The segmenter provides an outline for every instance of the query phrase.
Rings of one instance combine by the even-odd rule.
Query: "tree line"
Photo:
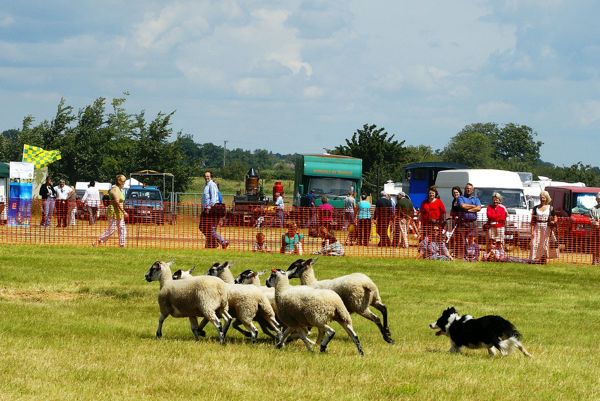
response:
[[[543,143],[536,139],[537,134],[531,127],[510,123],[503,125],[495,123],[477,123],[466,126],[452,138],[443,149],[434,149],[427,145],[407,146],[403,140],[397,140],[383,128],[378,127],[374,124],[365,124],[341,145],[329,150],[331,153],[363,158],[364,191],[376,194],[382,189],[384,183],[389,179],[397,182],[402,180],[403,168],[406,164],[416,162],[451,162],[463,164],[469,168],[490,168],[533,173],[534,176],[545,176],[557,181],[583,182],[588,186],[600,186],[600,168],[579,162],[569,166],[559,166],[540,160],[540,149]]]
[[[31,115],[24,118],[21,128],[4,130],[0,135],[0,161],[21,161],[23,144],[38,146],[48,150],[61,150],[62,159],[49,165],[49,174],[56,178],[65,178],[71,183],[78,181],[112,181],[117,173],[129,174],[141,170],[152,170],[171,173],[175,176],[175,191],[185,192],[193,177],[201,175],[203,169],[212,169],[218,177],[242,181],[250,167],[256,168],[264,179],[293,179],[296,154],[280,154],[261,149],[250,151],[238,148],[230,149],[211,143],[196,143],[191,135],[180,132],[174,133],[171,125],[174,113],[160,113],[150,118],[142,111],[132,114],[125,110],[126,94],[109,102],[104,98],[98,98],[78,111],[61,99],[54,118],[37,123]],[[477,123],[468,125],[450,139],[445,147],[437,150],[425,145],[411,146],[374,124],[366,124],[354,132],[344,143],[329,149],[330,153],[358,157],[363,160],[364,191],[377,194],[387,180],[402,181],[403,166],[413,162],[440,161],[461,163],[470,168],[493,168],[530,172],[562,181],[583,181],[589,186],[600,186],[600,168],[579,162],[570,166],[556,166],[540,159],[540,149],[543,143],[537,139],[537,133],[529,126],[516,124]]]

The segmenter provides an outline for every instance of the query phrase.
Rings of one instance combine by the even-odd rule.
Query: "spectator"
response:
[[[459,247],[464,247],[464,238],[460,238],[458,231],[454,231],[458,225],[460,216],[462,215],[462,209],[458,203],[459,197],[462,196],[462,192],[461,187],[455,186],[451,188],[452,194],[452,199],[450,215],[451,217],[451,221],[449,229],[453,234],[451,238],[450,247],[454,255],[459,255]]]
[[[205,171],[204,176],[206,184],[203,191],[202,200],[202,211],[200,219],[200,231],[205,235],[205,248],[216,248],[220,245],[225,250],[228,246],[230,242],[226,240],[218,233],[217,228],[219,221],[225,214],[225,209],[222,203],[219,203],[218,188],[216,184],[212,179],[212,173],[209,171]],[[216,204],[220,205],[215,207]]]
[[[411,201],[403,191],[398,194],[398,200],[396,206],[395,220],[396,220],[394,233],[393,246],[399,246],[403,248],[409,248],[408,235],[409,228],[414,224],[413,216],[414,218],[414,207]]]
[[[361,194],[361,200],[358,206],[358,244],[364,246],[368,246],[370,240],[371,226],[371,203],[365,199],[367,199],[366,194]]]
[[[353,191],[349,191],[347,195],[344,199],[344,221],[343,230],[347,230],[350,225],[355,224],[355,220],[356,202]]]
[[[0,192],[0,224],[4,224],[3,214],[5,207],[5,197],[3,192]],[[43,217],[43,214],[42,215]]]
[[[93,225],[97,222],[98,213],[100,202],[100,195],[98,190],[95,186],[95,181],[90,181],[87,189],[82,198],[82,202],[87,210],[89,214],[89,224]]]
[[[423,201],[421,205],[420,212],[421,232],[422,230],[424,236],[430,236],[430,230],[434,227],[440,228],[443,224],[445,219],[446,211],[445,207],[439,196],[438,190],[435,186],[431,186],[428,191],[428,198]]]
[[[592,264],[595,265],[600,264],[600,191],[596,196],[596,200],[597,204],[590,210],[590,217],[592,225]]]
[[[297,232],[297,227],[295,223],[289,223],[287,233],[283,234],[281,244],[280,253],[303,255],[303,234]]]
[[[67,198],[67,226],[76,226],[77,201],[77,197],[75,189],[71,188]]]
[[[48,176],[44,184],[40,188],[39,194],[43,201],[43,210],[41,223],[40,225],[45,227],[49,227],[52,221],[52,217],[54,213],[56,196],[57,196],[56,190],[53,184],[52,178]]]
[[[328,198],[325,196],[321,196],[321,204],[318,208],[319,218],[321,227],[325,227],[328,229],[330,229],[333,222],[334,209],[332,205],[328,202]]]
[[[532,211],[531,228],[532,239],[530,253],[530,259],[531,263],[546,263],[548,256],[548,251],[550,238],[553,234],[552,229],[556,224],[557,218],[551,205],[551,197],[547,191],[541,191],[540,196],[540,204],[535,206]]]
[[[318,236],[318,230],[316,218],[316,204],[315,206],[316,198],[315,191],[311,189],[309,193],[306,196],[306,201],[305,205],[306,207],[305,211],[306,221],[306,225],[309,229],[309,236]]]
[[[284,222],[285,208],[283,196],[281,193],[277,192],[275,194],[276,199],[275,203],[276,213],[276,227],[284,228]]]
[[[490,239],[490,243],[489,246],[490,250],[486,253],[484,258],[486,261],[497,262],[505,262],[507,257],[504,249],[502,241],[498,240]]]
[[[65,180],[61,179],[59,182],[59,185],[54,188],[56,192],[56,205],[57,223],[57,227],[67,227],[67,216],[68,208],[67,201],[71,188],[65,184]]]
[[[259,231],[256,235],[256,240],[253,246],[253,252],[258,252],[267,253],[271,252],[271,251],[268,245],[265,241],[265,237],[263,233]]]
[[[467,183],[464,189],[464,194],[458,197],[458,201],[459,211],[457,223],[457,230],[455,230],[456,240],[459,245],[458,247],[459,253],[458,257],[462,259],[464,255],[462,255],[464,248],[465,239],[469,233],[474,232],[476,233],[476,226],[477,214],[481,209],[481,203],[478,197],[474,193],[474,187],[471,183]]]
[[[390,223],[393,219],[392,212],[392,205],[388,194],[383,190],[380,197],[376,203],[375,216],[377,234],[378,234],[380,239],[378,245],[380,247],[387,247],[391,245],[391,242],[388,233]]]
[[[124,175],[120,174],[116,176],[116,185],[113,185],[109,193],[110,203],[107,209],[108,226],[104,233],[91,245],[97,246],[106,242],[116,229],[118,229],[119,243],[119,247],[125,247],[127,231],[126,230],[125,220],[128,216],[128,214],[124,208],[125,192],[123,190],[126,180]]]
[[[479,260],[480,249],[477,242],[476,233],[469,233],[467,237],[467,242],[465,245],[464,260],[470,262],[475,262]]]
[[[507,210],[502,203],[503,198],[501,194],[495,191],[492,195],[492,204],[487,206],[486,210],[487,218],[488,237],[491,241],[490,244],[493,245],[496,241],[500,241],[504,247],[505,225],[508,214]],[[491,249],[490,247],[487,249],[488,253]]]
[[[320,236],[322,239],[322,246],[321,250],[315,252],[314,254],[317,254],[329,256],[343,256],[345,252],[343,247],[339,241],[335,236],[333,232],[324,227],[320,227]]]
[[[442,239],[441,230],[438,225],[433,225],[429,231],[429,235],[425,235],[419,245],[418,250],[417,258],[420,258],[432,260],[453,260],[453,258]]]

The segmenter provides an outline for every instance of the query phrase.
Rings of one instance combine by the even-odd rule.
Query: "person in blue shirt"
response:
[[[226,240],[217,232],[217,226],[219,221],[222,216],[222,207],[215,207],[216,204],[222,205],[219,201],[219,191],[217,185],[212,179],[212,173],[207,170],[204,174],[206,184],[203,191],[202,200],[202,209],[199,228],[205,237],[205,248],[216,248],[220,245],[225,250],[228,246],[230,242]]]
[[[481,203],[478,197],[474,193],[474,187],[471,183],[467,183],[464,189],[463,195],[459,196],[457,203],[458,205],[457,221],[456,240],[458,244],[457,249],[459,253],[457,256],[460,260],[464,258],[465,241],[468,235],[476,231],[477,212],[481,211]]]

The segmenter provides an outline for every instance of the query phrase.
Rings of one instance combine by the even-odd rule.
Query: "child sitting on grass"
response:
[[[271,251],[268,245],[265,241],[265,237],[263,233],[259,231],[256,235],[256,241],[253,246],[253,252],[260,252],[267,253],[271,252]]]

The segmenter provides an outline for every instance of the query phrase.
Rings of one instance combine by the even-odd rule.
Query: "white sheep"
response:
[[[352,326],[351,316],[339,295],[332,290],[315,288],[303,285],[299,286],[290,286],[286,271],[273,269],[267,281],[267,286],[275,288],[275,296],[281,320],[287,327],[277,345],[278,349],[284,346],[285,340],[294,330],[304,342],[309,351],[315,343],[307,337],[307,327],[311,326],[319,328],[317,341],[320,345],[320,351],[325,352],[328,344],[335,334],[335,330],[327,324],[332,321],[336,321],[344,328],[355,344],[360,355],[364,355],[359,339]]]
[[[179,269],[178,270],[174,272],[172,276],[173,280],[177,280],[189,278],[194,276],[192,274],[196,266],[194,266],[187,270],[183,270]]]
[[[315,288],[330,289],[336,292],[342,299],[346,307],[350,313],[356,313],[375,323],[378,327],[385,341],[391,344],[394,344],[388,325],[387,308],[381,299],[378,288],[374,282],[366,275],[361,273],[355,273],[327,280],[317,280],[314,273],[313,266],[316,260],[312,259],[305,260],[299,259],[291,264],[287,272],[289,278],[300,278],[301,284],[310,286]],[[380,318],[369,309],[370,305],[381,311],[383,318],[383,325]]]
[[[228,303],[228,295],[226,286],[223,281],[213,277],[204,276],[174,281],[170,269],[172,262],[156,261],[149,269],[145,275],[145,279],[149,282],[154,281],[159,281],[160,287],[158,298],[160,313],[156,337],[162,338],[162,326],[165,319],[170,315],[174,317],[189,317],[192,332],[197,340],[203,332],[198,325],[197,316],[201,316],[207,321],[212,322],[219,334],[220,343],[224,342],[225,334],[219,318],[223,317],[227,325],[231,318],[227,311]]]
[[[259,323],[264,333],[274,339],[278,339],[281,335],[281,331],[273,309],[267,297],[259,287],[253,286],[234,284],[234,278],[231,272],[229,262],[222,263],[224,264],[215,263],[208,271],[207,275],[218,277],[224,281],[228,287],[230,314],[237,319],[233,323],[233,327],[245,335],[248,335],[239,327],[240,323],[249,331],[249,335],[254,343],[259,332],[252,322],[254,319]],[[270,329],[274,330],[276,334],[275,336],[268,331]],[[226,334],[229,325],[224,329]]]

